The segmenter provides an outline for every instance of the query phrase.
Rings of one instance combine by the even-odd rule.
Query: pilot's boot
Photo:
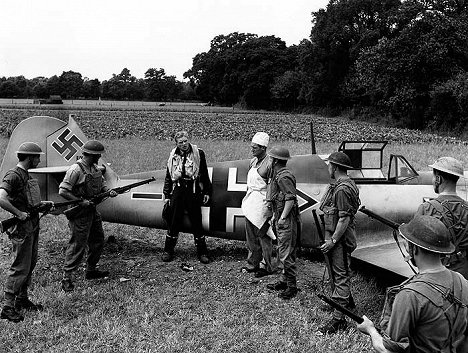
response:
[[[174,258],[174,249],[176,245],[177,241],[178,238],[167,235],[165,240],[165,244],[164,251],[162,258],[162,261],[167,262],[171,262]]]
[[[203,236],[195,237],[194,235],[195,246],[196,244],[198,258],[202,264],[207,264],[211,261],[210,260],[208,256],[208,252],[206,244],[205,237]]]

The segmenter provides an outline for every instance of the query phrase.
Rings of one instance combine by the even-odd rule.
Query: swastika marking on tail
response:
[[[71,132],[67,127],[57,138],[61,145],[55,141],[51,145],[59,154],[63,155],[67,151],[69,152],[63,157],[68,161],[79,151],[73,144],[75,143],[79,148],[84,144],[77,136],[73,134],[67,139],[67,137]]]

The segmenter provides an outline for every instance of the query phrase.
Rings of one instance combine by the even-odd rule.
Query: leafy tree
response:
[[[315,106],[338,105],[343,104],[341,93],[341,86],[351,67],[361,51],[366,48],[374,46],[380,38],[392,36],[393,28],[388,19],[397,9],[400,4],[400,0],[331,0],[326,8],[313,13],[313,26],[310,37],[311,45],[302,47],[302,54],[306,56],[302,61],[301,70],[307,78],[306,87],[302,89],[301,95],[307,99],[307,103]],[[306,54],[303,49],[309,49],[310,53]]]
[[[431,104],[431,92],[435,86],[450,79],[456,74],[468,71],[468,23],[466,15],[466,11],[459,14],[451,8],[445,13],[427,6],[433,2],[408,1],[401,6],[399,10],[400,16],[395,21],[396,27],[400,28],[398,35],[388,39],[383,39],[374,47],[364,50],[357,61],[345,87],[345,94],[359,104],[370,104],[390,111],[393,118],[405,126],[422,128],[434,117],[428,108]],[[434,96],[441,97],[440,88]],[[453,113],[447,110],[448,116]],[[434,106],[441,108],[439,103]]]
[[[176,80],[175,76],[166,76],[164,68],[159,69],[151,68],[146,71],[145,76],[145,94],[146,98],[154,101],[161,100],[165,101],[168,100],[172,100],[176,99],[178,94],[181,90],[180,83]]]
[[[41,98],[47,98],[50,96],[47,84],[48,79],[44,77],[37,77],[28,82],[31,87],[31,92],[34,97]]]
[[[85,98],[97,98],[101,96],[101,84],[99,80],[98,79],[94,79],[90,80],[89,79],[85,77],[83,83],[83,89],[82,93]]]
[[[282,40],[273,36],[267,36],[259,37],[255,35],[235,32],[228,35],[216,36],[211,42],[211,46],[209,52],[197,54],[194,58],[192,68],[183,75],[189,79],[198,96],[202,99],[228,105],[239,103],[252,108],[269,108],[271,104],[271,95],[270,90],[275,78],[281,75],[297,62],[297,58],[290,60],[295,52],[288,49]]]
[[[50,95],[60,95],[61,93],[61,89],[60,80],[58,76],[54,75],[47,80],[47,89]]]
[[[78,98],[82,95],[83,85],[83,79],[81,74],[77,72],[71,71],[64,71],[59,78],[59,83],[61,90],[61,94],[62,98]]]
[[[113,74],[112,78],[107,81],[103,81],[103,95],[105,98],[118,99],[116,100],[127,99],[140,99],[144,96],[142,82],[137,81],[136,77],[132,76],[130,72],[127,68],[124,68],[119,75]]]

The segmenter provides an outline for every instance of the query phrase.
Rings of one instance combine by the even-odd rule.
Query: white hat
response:
[[[262,146],[267,147],[269,142],[269,137],[267,133],[263,132],[257,132],[253,137],[251,142]]]

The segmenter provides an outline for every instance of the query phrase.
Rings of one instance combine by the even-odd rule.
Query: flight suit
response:
[[[207,248],[202,225],[202,220],[201,207],[204,194],[211,197],[212,189],[212,185],[209,178],[205,154],[203,150],[194,145],[191,145],[187,153],[183,153],[178,147],[172,150],[169,158],[163,190],[164,195],[166,199],[170,199],[170,213],[168,221],[168,234],[165,241],[165,252],[172,255],[178,239],[179,232],[183,223],[184,211],[186,211],[189,218],[193,233],[198,255],[199,257],[207,255]]]
[[[450,194],[440,194],[437,198],[421,204],[418,209],[417,214],[433,216],[441,220],[450,231],[451,239],[456,249],[454,253],[443,259],[443,263],[449,268],[454,271],[461,273],[468,280],[468,203],[459,196]]]
[[[280,281],[286,283],[288,289],[297,289],[296,254],[296,250],[298,238],[298,230],[300,227],[300,217],[296,193],[296,180],[289,168],[283,167],[274,174],[268,188],[267,199],[271,204],[275,220],[275,227],[278,243],[279,260],[283,266],[283,270]],[[280,218],[285,206],[286,201],[293,200],[294,204],[284,223],[281,227],[277,222]]]
[[[468,327],[468,282],[459,274],[446,268],[441,271],[429,273],[420,273],[399,285],[388,288],[384,307],[379,325],[383,332],[383,341],[385,348],[393,352],[410,352],[414,353],[431,352],[456,352],[455,342],[465,334]]]
[[[12,243],[12,255],[13,261],[8,272],[5,287],[5,305],[14,307],[16,298],[21,299],[28,299],[28,288],[31,283],[32,273],[36,265],[38,257],[39,219],[39,214],[30,213],[30,216],[24,221],[17,224],[16,228],[8,231],[10,239]],[[19,167],[15,167],[6,173],[0,186],[3,189],[8,193],[9,200],[14,207],[23,212],[30,212],[33,206],[41,202],[39,186],[37,180],[30,177],[29,173],[25,170]]]
[[[104,244],[104,235],[101,216],[94,204],[87,207],[82,207],[77,214],[69,218],[69,227],[71,231],[71,237],[68,243],[65,253],[64,278],[72,280],[73,273],[77,270],[81,263],[88,246],[87,271],[94,271],[101,256]],[[79,160],[76,164],[72,165],[65,176],[59,187],[69,191],[78,197],[89,199],[108,190],[104,180],[102,173],[95,165],[89,166],[83,160]]]
[[[357,245],[355,227],[355,215],[358,209],[360,202],[358,189],[354,182],[348,177],[341,177],[334,183],[330,184],[322,199],[320,209],[324,212],[325,228],[325,235],[326,239],[330,239],[335,231],[339,218],[344,217],[351,217],[350,221],[346,230],[339,240],[333,246],[328,255],[330,259],[333,274],[334,288],[332,295],[332,299],[343,306],[353,308],[354,302],[351,293],[350,255]],[[343,319],[343,314],[335,310],[333,316],[337,319]]]

